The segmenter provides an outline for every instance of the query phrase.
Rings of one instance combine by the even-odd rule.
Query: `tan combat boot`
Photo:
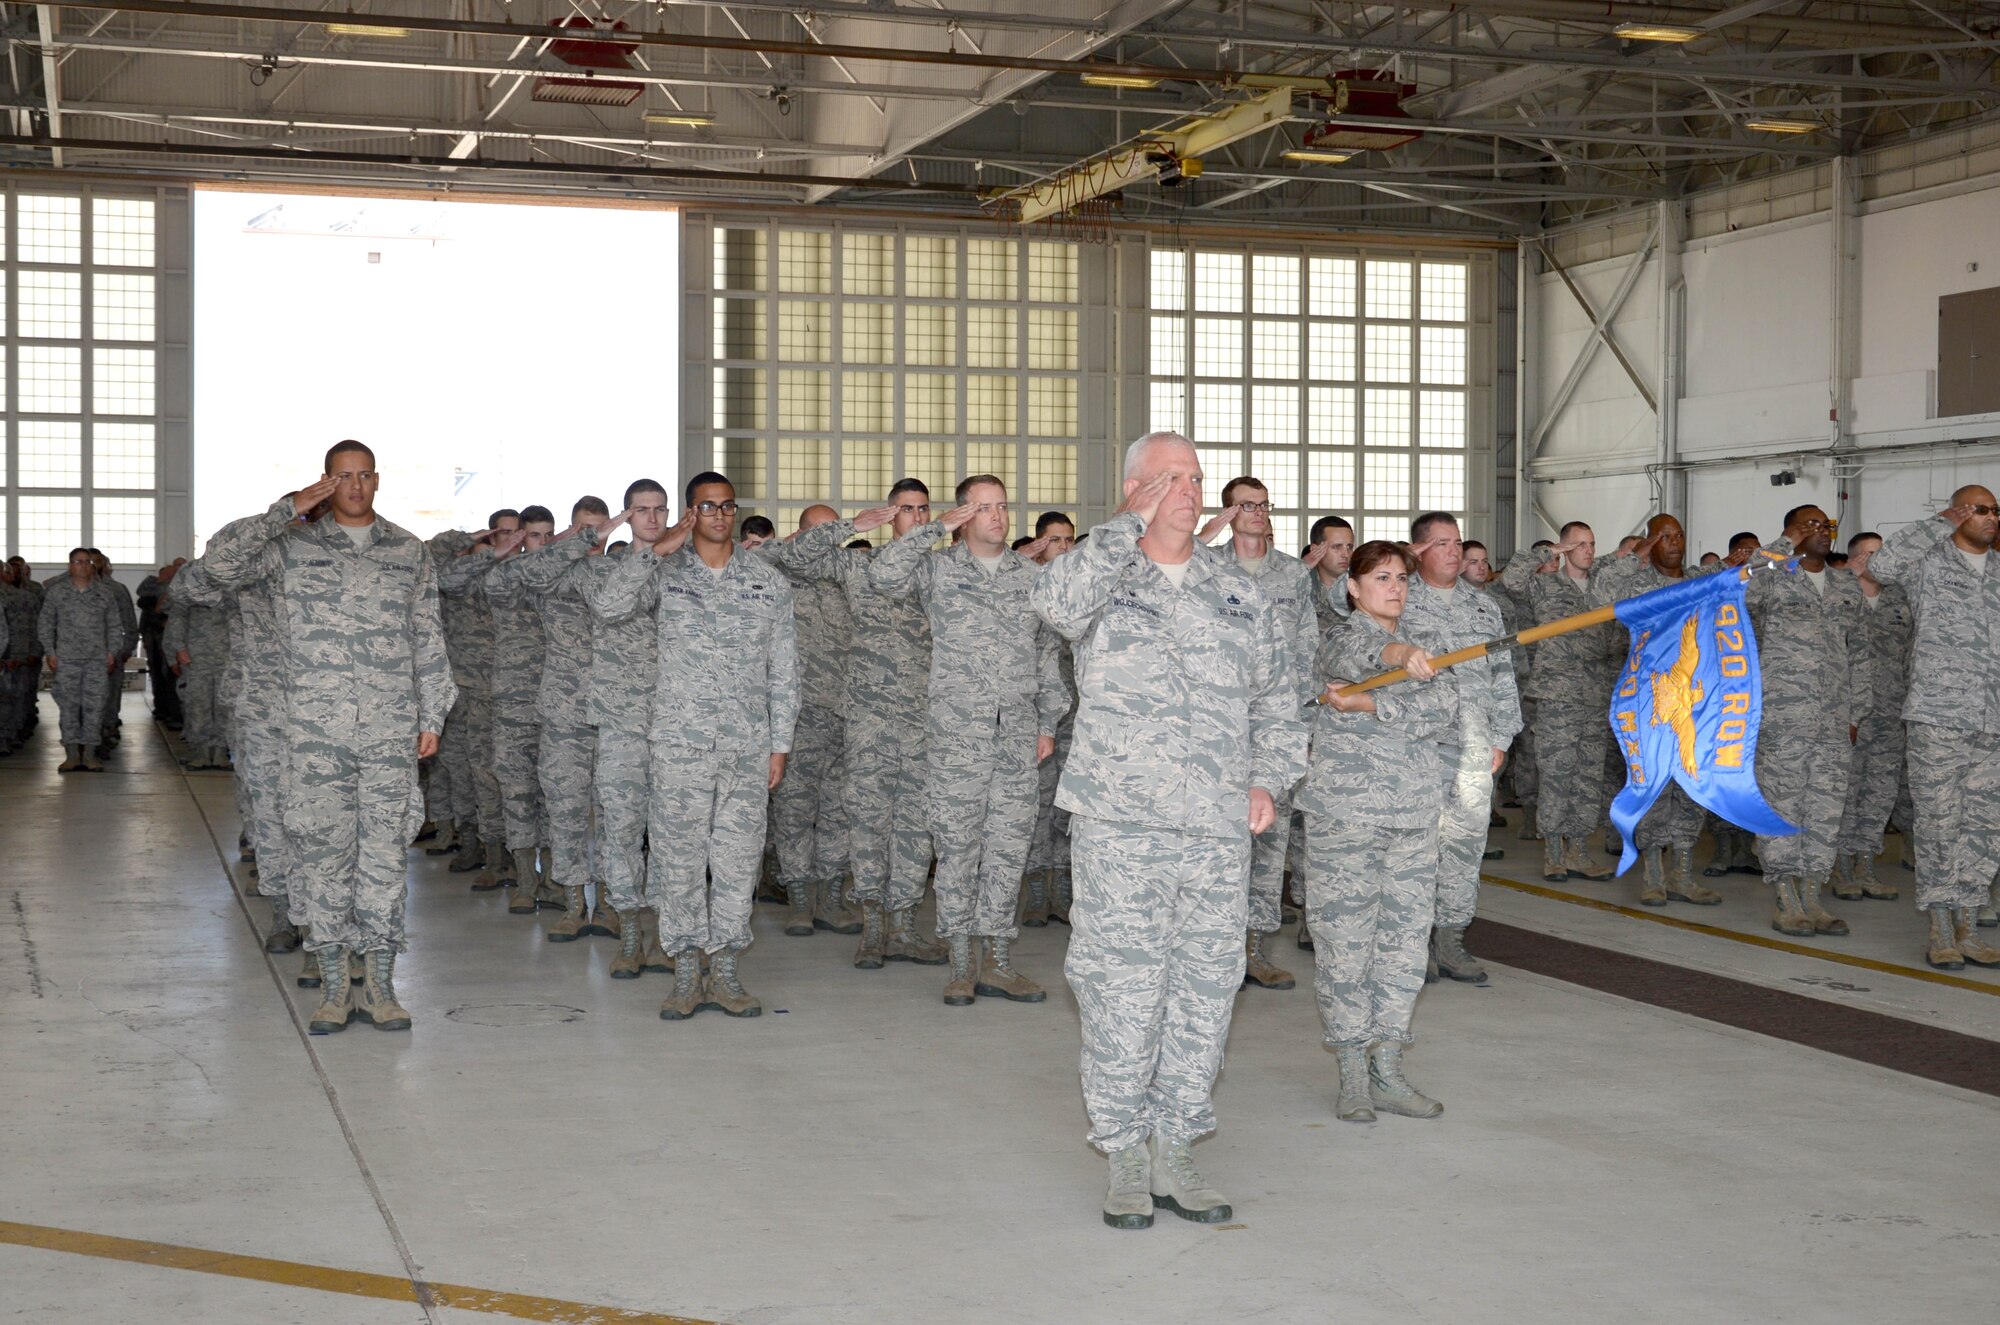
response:
[[[1111,1227],[1121,1229],[1141,1229],[1151,1227],[1154,1218],[1151,1188],[1151,1160],[1148,1143],[1141,1141],[1127,1148],[1109,1153],[1110,1175],[1106,1199],[1103,1208],[1104,1222]]]
[[[309,1019],[309,1032],[316,1034],[335,1033],[345,1029],[352,1015],[350,984],[346,977],[349,956],[344,948],[326,947],[308,955],[318,967],[321,1002]]]
[[[1864,898],[1880,900],[1897,900],[1900,896],[1900,889],[1896,884],[1879,880],[1874,871],[1875,860],[1872,854],[1858,853],[1850,857],[1850,876],[1859,887]]]
[[[1799,880],[1799,896],[1802,909],[1816,934],[1831,936],[1847,936],[1850,931],[1846,922],[1828,911],[1821,904],[1820,898],[1823,885],[1818,879],[1803,880]]]
[[[1957,908],[1952,911],[1953,929],[1956,949],[1965,962],[1984,967],[2000,966],[2000,950],[1990,945],[1978,934],[1974,911],[1968,908]]]
[[[487,865],[486,848],[475,832],[469,832],[460,837],[454,857],[448,865],[448,872],[460,874],[483,871]]]
[[[888,912],[888,934],[884,949],[885,961],[904,961],[914,964],[932,966],[945,964],[949,955],[946,944],[923,937],[917,929],[916,906]]]
[[[623,928],[620,940],[620,953],[610,966],[609,975],[611,979],[630,980],[639,978],[643,970],[644,929],[635,915]]]
[[[1432,950],[1438,973],[1454,981],[1483,985],[1489,981],[1489,973],[1464,947],[1466,926],[1439,926],[1432,931]]]
[[[1930,936],[1926,954],[1926,963],[1937,969],[1951,970],[1963,970],[1964,958],[1957,946],[1957,929],[1950,909],[1936,906],[1929,908]]]
[[[1782,876],[1773,883],[1775,906],[1772,928],[1784,934],[1796,936],[1812,936],[1816,932],[1812,919],[1806,914],[1799,892],[1799,880]]]
[[[1718,905],[1723,899],[1720,893],[1695,881],[1692,847],[1675,847],[1674,867],[1665,880],[1666,893],[1669,899],[1697,905]]]
[[[1040,928],[1048,925],[1048,882],[1044,871],[1037,870],[1025,873],[1022,882],[1022,900],[1019,923],[1024,927]]]
[[[582,886],[565,886],[563,890],[566,905],[564,914],[549,927],[546,937],[548,941],[564,943],[575,941],[583,931],[587,918],[585,891]]]
[[[295,980],[297,987],[317,989],[321,987],[320,970],[316,954],[310,950],[302,952],[301,968]],[[309,927],[301,924],[299,931],[302,949],[309,939]]]
[[[813,902],[811,886],[805,883],[786,884],[786,892],[790,907],[790,912],[783,926],[783,933],[789,936],[801,937],[814,935],[815,931],[812,914]]]
[[[1371,1106],[1369,1071],[1367,1045],[1347,1044],[1336,1047],[1336,1058],[1339,1075],[1339,1086],[1336,1107],[1337,1120],[1353,1122],[1374,1122],[1377,1118]]]
[[[1151,1189],[1154,1206],[1168,1210],[1186,1220],[1208,1224],[1227,1222],[1232,1216],[1232,1208],[1221,1194],[1206,1180],[1193,1163],[1189,1143],[1185,1141],[1166,1141],[1156,1133],[1151,1138]]]
[[[483,866],[470,887],[470,891],[485,892],[494,891],[501,887],[503,871],[511,864],[497,842],[485,842],[482,846]]]
[[[1543,875],[1546,880],[1552,882],[1565,882],[1569,877],[1565,862],[1565,839],[1556,835],[1550,835],[1544,839],[1544,860]]]
[[[57,767],[58,773],[67,773],[79,770],[82,766],[82,745],[68,745],[64,747],[66,751],[66,757]]]
[[[604,884],[598,884],[596,908],[581,930],[583,934],[622,940],[623,920],[620,913],[610,904]]]
[[[817,884],[813,920],[813,927],[844,935],[859,934],[862,929],[862,922],[845,904],[842,894],[842,880],[836,877],[822,880]]]
[[[975,961],[974,940],[970,935],[951,935],[947,940],[951,970],[951,977],[944,989],[943,1002],[949,1006],[969,1006],[974,1003],[975,986],[974,973]]]
[[[1433,1118],[1441,1115],[1445,1109],[1442,1103],[1418,1092],[1407,1080],[1402,1069],[1402,1054],[1404,1046],[1399,1042],[1383,1041],[1372,1047],[1370,1077],[1372,1103],[1376,1110],[1414,1118]]]
[[[1667,904],[1667,894],[1664,876],[1664,848],[1651,848],[1642,850],[1643,881],[1638,901],[1641,905],[1657,907]]]
[[[980,996],[1005,998],[1011,1001],[1038,1003],[1046,1000],[1046,990],[1014,969],[1010,963],[1011,939],[995,937],[985,939],[986,957],[980,967],[974,990]]]
[[[644,936],[642,963],[645,970],[654,973],[665,973],[674,970],[672,959],[663,950],[659,933],[657,910],[646,906],[639,911],[641,929]]]
[[[561,911],[567,910],[567,899],[562,887],[552,879],[550,854],[547,848],[541,848],[536,856],[534,877],[535,881],[534,894],[538,909]]]
[[[393,984],[394,968],[397,954],[392,948],[384,947],[365,953],[365,976],[353,1015],[385,1031],[409,1030],[412,1024],[411,1016],[398,1000]]]
[[[675,955],[675,982],[672,990],[660,1006],[659,1017],[664,1020],[684,1020],[692,1017],[702,1006],[702,966],[700,948],[691,948]]]
[[[101,761],[102,746],[92,746],[84,755],[81,762],[78,766],[81,771],[103,771],[104,766]]]
[[[452,854],[461,848],[457,822],[453,820],[446,820],[439,823],[427,825],[429,829],[428,840],[425,831],[419,830],[416,842],[430,841],[424,849],[426,855],[433,856]]]
[[[725,950],[710,956],[707,993],[701,1006],[714,1008],[732,1017],[744,1018],[761,1016],[762,1004],[742,987],[737,974],[737,951]]]
[[[1296,982],[1292,973],[1274,965],[1265,954],[1266,933],[1252,930],[1246,933],[1246,963],[1244,983],[1274,990],[1288,990],[1295,987]]]
[[[1833,867],[1827,882],[1827,890],[1837,899],[1847,901],[1862,900],[1864,894],[1858,882],[1851,876],[1850,855],[1837,852]]]
[[[862,934],[852,965],[858,969],[873,970],[882,968],[885,962],[886,924],[882,902],[865,898],[862,902]]]
[[[517,849],[511,853],[517,880],[514,894],[509,900],[507,909],[510,915],[533,915],[537,911],[536,890],[536,876],[532,849]]]
[[[1587,849],[1587,838],[1570,838],[1566,840],[1567,850],[1565,867],[1570,876],[1593,881],[1605,881],[1614,877],[1614,871],[1610,868],[1592,861]]]

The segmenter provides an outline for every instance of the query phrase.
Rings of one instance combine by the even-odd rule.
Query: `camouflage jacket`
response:
[[[230,592],[215,583],[201,558],[184,565],[169,585],[171,598],[182,603],[215,606],[226,601],[232,604],[229,620],[229,661],[222,685],[231,704],[249,708],[238,716],[261,720],[282,715],[285,660],[268,585],[260,580]],[[261,518],[253,516],[234,523],[255,525]]]
[[[1625,653],[1617,625],[1605,624],[1547,639],[1531,647],[1532,661],[1523,693],[1533,699],[1585,698],[1606,704]],[[1527,608],[1524,625],[1546,625],[1608,604],[1614,600],[1606,578],[1607,560],[1595,561],[1581,582],[1562,570],[1539,572],[1536,567],[1554,561],[1554,554],[1547,549],[1526,549],[1515,554],[1502,572],[1499,582]]]
[[[1772,570],[1752,575],[1746,585],[1746,602],[1757,641],[1765,723],[1783,723],[1818,711],[1840,726],[1858,726],[1869,710],[1866,645],[1861,615],[1864,610],[1859,582],[1848,570],[1829,568],[1823,572],[1823,590],[1814,588],[1806,573]],[[1765,550],[1788,557],[1794,549],[1782,536]]]
[[[780,562],[793,577],[831,580],[842,594],[852,627],[844,666],[843,713],[866,713],[879,718],[904,719],[923,711],[931,660],[931,632],[925,609],[914,597],[880,592],[869,581],[869,567],[879,551],[847,548],[857,534],[851,520],[838,520],[804,531],[785,543],[766,543],[765,548],[781,547]]]
[[[562,552],[565,544],[575,544],[585,553],[591,547],[579,537],[548,544],[532,552],[519,553],[498,566],[488,577],[489,592],[519,586],[532,601],[540,624],[543,650],[535,713],[542,722],[561,727],[580,727],[588,724],[588,707],[594,651],[592,611],[580,592],[580,580],[570,575],[571,559]]]
[[[1902,710],[1904,720],[1985,733],[2000,733],[2000,558],[1988,551],[1983,574],[1976,574],[1951,539],[1953,529],[1942,520],[1924,518],[1891,536],[1870,562],[1869,571],[1880,583],[1902,586],[1912,606],[1915,622],[1908,686]]]
[[[473,579],[461,574],[461,563],[469,560],[468,549],[473,548],[472,535],[461,531],[445,531],[434,536],[427,544],[439,582],[446,647],[455,683],[463,693],[485,694],[490,692],[494,629],[490,608],[480,593],[473,591]]]
[[[65,659],[101,659],[122,650],[124,635],[118,604],[110,589],[100,579],[79,590],[65,576],[57,585],[46,586],[36,628],[43,654]]]
[[[1909,662],[1915,622],[1907,593],[1898,585],[1883,585],[1873,601],[1864,596],[1861,633],[1866,660],[1862,679],[1869,696],[1868,714],[1878,720],[1889,714],[1899,720],[1909,682]]]
[[[614,621],[606,619],[605,592],[617,559],[630,555],[631,548],[602,556],[588,555],[602,540],[597,530],[585,529],[576,537],[548,546],[564,565],[561,582],[569,586],[589,607],[593,616],[586,722],[592,726],[644,736],[651,730],[653,695],[658,679],[658,624],[654,609],[637,610]]]
[[[1440,745],[1456,742],[1459,668],[1450,668],[1428,682],[1407,681],[1373,690],[1376,712],[1342,713],[1329,706],[1316,707],[1306,778],[1293,803],[1303,811],[1377,827],[1417,828],[1436,824],[1442,812],[1445,774]],[[1362,680],[1384,669],[1381,652],[1392,643],[1414,643],[1434,653],[1445,651],[1442,641],[1421,635],[1404,624],[1394,636],[1364,612],[1351,612],[1321,642],[1312,666],[1316,694],[1333,682]]]
[[[485,604],[493,629],[488,672],[496,711],[503,708],[516,717],[538,703],[543,671],[545,646],[540,616],[531,593],[510,577],[495,577],[495,572],[513,558],[499,559],[489,545],[457,559],[444,583],[475,593]]]
[[[1272,546],[1260,561],[1246,563],[1237,556],[1233,538],[1211,549],[1221,558],[1237,563],[1257,581],[1272,609],[1278,630],[1285,636],[1290,673],[1298,690],[1301,705],[1310,700],[1315,692],[1310,673],[1312,655],[1316,653],[1321,634],[1313,590],[1314,573],[1297,558]]]
[[[1471,660],[1452,669],[1458,689],[1458,734],[1442,738],[1446,744],[1470,748],[1482,744],[1505,751],[1522,729],[1522,717],[1513,669],[1503,655]],[[1457,585],[1449,591],[1437,590],[1417,575],[1411,575],[1402,626],[1415,638],[1434,639],[1445,652],[1499,637],[1506,633],[1499,605],[1491,596]]]
[[[4,616],[8,629],[9,641],[4,653],[10,661],[36,658],[38,651],[38,629],[36,600],[31,594],[17,586],[0,584],[0,616]]]
[[[825,524],[784,539],[775,539],[751,550],[751,555],[769,560],[784,573],[793,586],[802,704],[844,713],[847,702],[847,670],[854,637],[853,617],[837,573],[845,560],[830,554],[846,550],[840,542],[827,547],[830,540],[824,535],[808,541]]]

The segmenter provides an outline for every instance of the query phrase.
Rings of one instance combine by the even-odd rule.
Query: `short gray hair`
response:
[[[1145,434],[1128,445],[1124,456],[1122,478],[1133,478],[1145,453],[1155,443],[1175,443],[1193,448],[1192,442],[1182,434],[1171,430],[1158,430]]]

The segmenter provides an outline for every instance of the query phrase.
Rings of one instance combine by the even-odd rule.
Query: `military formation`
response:
[[[613,979],[670,976],[659,1017],[759,1016],[743,965],[758,897],[778,903],[784,935],[855,934],[853,967],[940,966],[942,1003],[1044,1002],[1046,989],[1013,961],[1021,926],[1070,925],[1063,972],[1080,1008],[1088,1139],[1109,1161],[1105,1222],[1144,1228],[1159,1208],[1204,1223],[1232,1217],[1190,1148],[1216,1126],[1212,1089],[1240,990],[1294,988],[1269,941],[1296,914],[1344,1121],[1443,1113],[1404,1073],[1418,996],[1427,982],[1491,979],[1465,942],[1498,801],[1520,803],[1549,881],[1610,879],[1608,806],[1623,777],[1605,715],[1628,640],[1612,622],[1444,669],[1441,654],[1765,556],[1797,571],[1752,576],[1746,600],[1762,653],[1765,707],[1756,770],[1766,800],[1801,832],[1741,841],[1674,787],[1637,826],[1641,905],[1716,904],[1693,859],[1706,826],[1716,847],[1702,874],[1763,873],[1779,931],[1805,939],[1847,934],[1827,901],[1900,896],[1875,863],[1892,820],[1916,841],[1916,904],[1929,913],[1931,965],[2000,964],[1983,938],[2000,850],[2000,569],[1987,570],[2000,513],[1986,488],[1963,488],[1940,517],[1834,549],[1834,523],[1814,505],[1787,512],[1777,535],[1688,565],[1680,522],[1662,514],[1606,557],[1581,521],[1496,567],[1447,512],[1419,515],[1404,541],[1359,541],[1348,519],[1320,517],[1299,557],[1272,546],[1271,490],[1255,476],[1207,476],[1185,437],[1156,432],[1126,451],[1119,509],[1087,533],[1053,510],[1020,539],[1003,479],[967,476],[945,510],[911,477],[852,519],[815,504],[786,532],[741,513],[727,475],[698,473],[678,495],[639,478],[618,504],[580,497],[564,526],[541,504],[493,512],[483,528],[420,539],[374,513],[381,477],[365,444],[336,444],[316,481],[213,534],[202,557],[151,576],[133,602],[88,548],[42,585],[15,563],[0,574],[0,741],[10,750],[32,725],[42,669],[50,670],[68,771],[96,769],[116,733],[116,680],[142,637],[195,768],[232,769],[258,889],[272,904],[267,951],[304,953],[298,984],[319,991],[312,1031],[412,1025],[395,992],[409,849],[419,844],[525,918],[547,911],[546,942],[614,941]],[[1396,667],[1407,681],[1351,695],[1345,687]]]

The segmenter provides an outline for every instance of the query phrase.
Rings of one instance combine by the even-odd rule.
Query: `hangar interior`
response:
[[[1268,487],[1274,546],[1299,548],[1318,516],[1345,515],[1361,539],[1404,539],[1417,512],[1448,510],[1495,562],[1582,519],[1607,546],[1663,511],[1685,522],[1689,560],[1814,502],[1848,532],[1896,533],[1995,473],[2000,392],[2000,8],[1967,0],[1465,0],[1451,4],[1262,0],[355,0],[319,5],[109,1],[6,5],[0,552],[59,575],[72,546],[102,548],[127,587],[313,476],[330,441],[359,435],[381,453],[383,514],[418,533],[481,528],[491,507],[572,500],[716,468],[783,534],[812,503],[863,512],[898,478],[1004,477],[1019,535],[1056,509],[1085,533],[1119,506],[1125,443],[1155,428],[1185,433],[1213,482],[1253,473]],[[1022,938],[1049,1004],[943,1009],[921,968],[855,973],[841,938],[787,939],[762,907],[750,957],[774,1016],[662,1026],[648,994],[609,982],[607,944],[567,952],[413,851],[405,990],[415,1035],[309,1038],[291,964],[265,955],[227,774],[184,771],[176,737],[150,722],[134,666],[123,747],[104,778],[57,778],[52,725],[0,764],[8,937],[0,941],[0,1059],[16,1092],[0,1150],[0,1276],[21,1315],[103,1321],[914,1320],[993,1310],[1028,1320],[1527,1319],[1586,1309],[1635,1321],[1878,1320],[1981,1300],[1990,1280],[1999,972],[1929,970],[1909,898],[1853,904],[1850,938],[1779,940],[1755,880],[1732,880],[1718,909],[1640,911],[1626,883],[1544,885],[1517,808],[1500,807],[1476,925],[1495,980],[1426,991],[1413,1058],[1453,1106],[1439,1123],[1336,1124],[1310,989],[1242,992],[1206,1159],[1236,1191],[1239,1222],[1124,1238],[1096,1221],[1100,1168],[1084,1144],[1062,926]]]

